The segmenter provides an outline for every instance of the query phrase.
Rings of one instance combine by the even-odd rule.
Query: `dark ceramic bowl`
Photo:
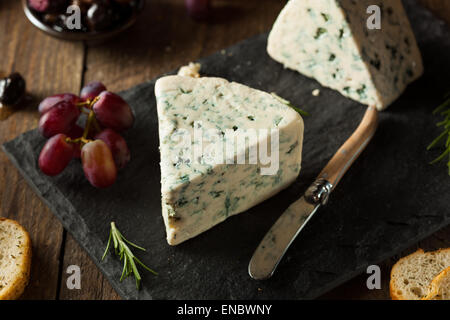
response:
[[[83,41],[89,43],[101,43],[116,36],[130,27],[135,23],[140,13],[143,11],[145,0],[140,0],[137,7],[135,7],[131,17],[124,23],[111,30],[97,32],[65,31],[58,31],[54,29],[40,20],[38,14],[29,8],[26,0],[22,0],[23,8],[26,16],[31,23],[37,28],[49,35],[63,40],[72,41]]]

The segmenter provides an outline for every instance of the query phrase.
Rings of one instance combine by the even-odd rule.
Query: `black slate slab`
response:
[[[160,179],[157,122],[153,80],[121,93],[132,106],[137,116],[135,127],[126,134],[132,153],[132,162],[120,175],[116,184],[108,190],[96,190],[85,180],[79,164],[74,160],[63,174],[52,179],[40,173],[37,164],[38,154],[45,141],[36,130],[28,132],[5,144],[3,148],[28,182],[89,254],[121,296],[127,299],[291,299],[316,297],[360,273],[369,265],[382,261],[450,223],[450,180],[444,165],[432,166],[428,164],[439,152],[425,152],[426,145],[440,132],[434,125],[438,118],[430,114],[450,85],[450,34],[447,26],[413,1],[407,1],[406,6],[423,54],[426,70],[425,76],[411,86],[399,100],[380,116],[380,125],[375,138],[346,175],[331,197],[329,204],[314,217],[290,249],[273,278],[262,282],[251,280],[247,273],[247,266],[252,253],[265,233],[288,205],[299,197],[338,148],[354,130],[363,114],[364,107],[322,87],[320,97],[312,97],[311,90],[321,87],[317,83],[292,71],[285,70],[265,54],[266,35],[260,35],[214,55],[201,60],[204,74],[225,77],[269,92],[274,91],[310,112],[312,116],[305,119],[304,159],[300,178],[285,191],[243,214],[231,218],[209,231],[176,247],[167,246],[160,208]],[[143,288],[138,292],[132,278],[120,283],[121,264],[111,255],[104,262],[100,261],[107,239],[110,221],[114,221],[129,239],[147,248],[148,252],[139,254],[144,262],[159,272],[159,277],[144,272]]]

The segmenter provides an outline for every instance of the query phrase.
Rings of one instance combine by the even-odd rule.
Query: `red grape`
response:
[[[93,109],[96,117],[99,123],[104,127],[113,129],[115,131],[120,132],[131,127],[134,121],[134,116],[130,107],[119,95],[107,91],[103,91],[99,96],[99,100],[94,104]]]
[[[110,148],[101,140],[95,140],[84,145],[81,151],[82,166],[86,177],[92,185],[98,188],[104,188],[110,186],[116,181],[117,171]]]
[[[130,158],[130,152],[128,148],[127,144],[124,138],[120,135],[114,131],[110,129],[106,129],[95,136],[95,139],[99,139],[105,142],[110,149],[112,153],[115,163],[118,169],[122,169],[129,162]]]
[[[44,137],[49,138],[59,133],[67,134],[72,129],[81,113],[77,106],[71,103],[65,101],[61,101],[48,111],[41,116],[39,123],[39,129],[41,133]]]
[[[73,156],[74,150],[74,144],[66,142],[67,135],[61,134],[57,134],[49,139],[44,146],[40,154],[38,162],[39,162],[39,166],[42,172],[47,175],[52,176],[58,175],[60,173],[66,168]]]
[[[67,135],[68,135],[68,137],[72,139],[76,139],[82,137],[84,132],[84,129],[77,125],[74,125]],[[74,153],[73,157],[76,158],[80,158],[81,156],[81,149],[79,144],[74,144]]]
[[[62,101],[65,101],[74,104],[74,105],[79,102],[79,97],[73,94],[69,93],[65,93],[63,94],[59,94],[48,97],[43,100],[39,105],[38,109],[41,114],[44,114],[58,103]]]
[[[205,19],[208,15],[210,8],[210,1],[208,0],[185,0],[185,3],[188,13],[192,18],[197,19]]]
[[[82,100],[91,100],[98,96],[100,93],[107,90],[106,88],[101,82],[93,81],[84,86],[81,91],[80,96]]]

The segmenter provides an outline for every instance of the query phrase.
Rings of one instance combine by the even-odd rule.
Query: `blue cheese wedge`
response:
[[[303,137],[303,120],[297,112],[272,95],[246,86],[219,78],[195,78],[180,76],[169,76],[158,79],[155,86],[159,124],[161,163],[162,213],[166,227],[168,244],[175,245],[196,236],[233,215],[243,212],[284,189],[296,179],[300,171]],[[218,142],[225,146],[223,162],[206,160],[205,152],[192,156],[197,146],[201,145],[202,150],[217,148]],[[260,158],[261,149],[267,151],[270,156],[277,154],[278,159],[269,162],[266,158]],[[210,131],[217,132],[216,141],[207,135]],[[194,139],[198,132],[202,133],[202,140]],[[251,157],[254,151],[258,149],[257,160]],[[253,139],[249,132],[256,133]]]
[[[379,0],[290,0],[278,17],[269,36],[267,50],[271,57],[285,66],[317,80],[322,85],[336,90],[345,96],[364,104],[375,106],[382,111],[401,95],[407,85],[422,75],[423,67],[421,56],[407,16],[400,0],[383,1]],[[381,29],[368,29],[367,22],[371,14],[366,12],[371,5],[377,5],[381,14]]]

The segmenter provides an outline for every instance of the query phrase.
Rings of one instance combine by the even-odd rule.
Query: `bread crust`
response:
[[[425,297],[421,299],[423,300],[434,300],[435,297],[439,295],[439,290],[441,286],[440,283],[445,278],[450,277],[450,267],[448,267],[445,269],[435,277],[430,285],[430,289],[428,295]]]
[[[30,275],[32,255],[32,247],[31,240],[29,234],[24,227],[20,225],[17,221],[5,218],[0,218],[0,223],[6,223],[11,224],[15,226],[22,232],[23,236],[23,258],[13,279],[8,285],[0,290],[0,300],[16,300],[21,296],[25,289],[29,281]]]
[[[450,254],[450,248],[445,248],[430,252],[425,253],[423,249],[419,248],[418,250],[398,260],[394,265],[391,270],[390,277],[390,282],[389,287],[390,295],[392,300],[407,300],[407,298],[401,294],[398,293],[400,289],[395,286],[396,282],[395,279],[395,275],[397,272],[397,270],[404,261],[412,258],[417,255],[420,255],[430,253],[439,254],[441,253]]]

